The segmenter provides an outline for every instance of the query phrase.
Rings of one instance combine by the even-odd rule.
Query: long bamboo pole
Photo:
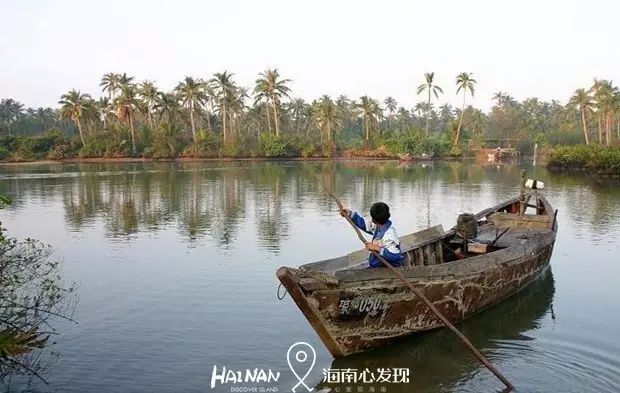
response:
[[[507,387],[508,391],[514,390],[514,387],[484,356],[471,342],[468,338],[459,331],[434,305],[420,290],[416,288],[406,279],[402,273],[393,266],[376,251],[371,251],[385,266],[390,269],[403,284],[420,298],[433,313],[453,332],[483,365],[487,368]],[[369,241],[364,237],[359,229],[348,215],[343,215],[355,230],[358,237],[365,245]],[[340,200],[329,191],[327,187],[323,184],[326,193],[336,202],[339,207],[340,211],[344,211],[344,207]]]

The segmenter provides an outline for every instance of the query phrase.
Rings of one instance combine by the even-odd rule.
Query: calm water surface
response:
[[[212,366],[240,369],[269,368],[282,374],[276,385],[281,393],[289,390],[297,381],[287,367],[286,351],[293,342],[308,341],[317,350],[317,364],[308,378],[309,385],[325,390],[336,387],[322,384],[322,368],[368,368],[407,367],[412,371],[409,385],[390,385],[386,392],[501,392],[502,385],[473,359],[450,332],[442,330],[407,339],[384,349],[334,361],[289,297],[277,301],[275,270],[282,265],[292,266],[336,256],[360,248],[356,237],[318,186],[315,176],[318,172],[351,207],[366,212],[375,200],[389,202],[400,235],[438,224],[451,228],[460,212],[476,212],[518,192],[519,166],[480,166],[458,163],[400,167],[393,163],[199,163],[100,164],[0,167],[0,191],[13,199],[13,206],[0,212],[1,221],[15,237],[34,237],[53,245],[63,264],[64,279],[79,285],[78,324],[59,322],[54,350],[61,355],[45,375],[51,385],[12,379],[12,390],[67,392],[231,392],[228,385],[210,389]],[[545,181],[548,199],[558,210],[559,232],[549,272],[521,294],[460,325],[473,342],[523,392],[620,392],[620,186],[584,178],[549,174],[542,168],[528,168],[529,176]],[[337,386],[344,393],[348,385]]]

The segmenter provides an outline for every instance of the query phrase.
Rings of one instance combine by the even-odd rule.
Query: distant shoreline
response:
[[[402,161],[398,158],[380,157],[311,157],[307,158],[299,157],[275,157],[271,158],[265,157],[244,157],[234,158],[230,157],[214,158],[193,158],[189,157],[185,158],[163,159],[123,157],[117,158],[102,158],[78,158],[59,160],[42,160],[13,162],[1,161],[0,166],[17,166],[63,164],[100,163],[145,163],[168,162],[238,162],[301,161],[315,162],[324,161],[383,161],[387,162],[392,161]],[[417,161],[415,160],[411,163],[420,162],[429,162],[427,161]],[[435,159],[443,161],[445,159]]]

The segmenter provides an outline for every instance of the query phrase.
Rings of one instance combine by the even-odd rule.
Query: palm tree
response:
[[[191,77],[186,77],[183,81],[179,83],[175,89],[175,91],[183,106],[189,111],[191,130],[194,143],[197,143],[197,139],[195,121],[194,115],[197,108],[204,103],[206,99],[205,90],[205,83],[200,79],[195,79]]]
[[[370,136],[370,130],[371,126],[375,124],[377,120],[381,115],[381,110],[379,106],[377,101],[367,96],[360,97],[360,102],[355,106],[361,110],[364,122],[365,136],[365,142],[367,147],[369,146]]]
[[[121,75],[116,73],[106,73],[102,78],[100,85],[102,87],[102,91],[108,93],[108,97],[110,101],[115,98],[116,94],[120,89],[121,85]]]
[[[117,116],[120,121],[128,120],[127,121],[130,127],[132,143],[132,153],[136,155],[136,149],[135,134],[133,118],[136,111],[140,103],[137,96],[138,93],[135,85],[129,82],[122,85],[119,94],[115,100],[115,105],[117,109]]]
[[[174,123],[180,108],[179,103],[179,99],[175,93],[162,93],[154,107],[154,111],[159,115],[160,123],[165,116],[166,121],[170,124]]]
[[[472,133],[475,138],[481,138],[483,134],[484,128],[485,116],[481,109],[473,109],[470,117],[469,122],[468,128],[470,129]]]
[[[228,108],[229,105],[237,91],[237,87],[232,79],[233,74],[226,71],[222,73],[215,73],[213,78],[210,81],[213,87],[219,111],[222,118],[222,130],[223,142],[226,143],[228,139],[227,128],[227,118],[229,117]]]
[[[3,99],[0,102],[0,118],[7,124],[8,128],[8,135],[11,136],[11,127],[12,123],[16,120],[22,115],[24,110],[24,106],[19,102],[9,98],[10,99]]]
[[[337,107],[332,100],[328,95],[323,95],[319,101],[313,114],[317,123],[321,126],[321,131],[326,133],[328,142],[332,142],[332,130],[334,126],[338,126],[340,123],[340,117],[338,112]]]
[[[144,104],[145,109],[150,127],[152,131],[154,127],[153,116],[153,111],[160,98],[160,93],[154,83],[150,81],[144,81],[139,85],[139,89],[138,91],[141,99]]]
[[[84,94],[74,89],[61,96],[59,103],[61,106],[61,117],[65,119],[69,119],[76,123],[80,136],[83,147],[85,143],[82,128],[81,119],[86,113],[89,107],[89,102],[91,98],[89,94]]]
[[[295,123],[296,134],[299,136],[302,122],[307,112],[307,104],[302,98],[296,98],[291,100],[289,107],[290,112]]]
[[[434,85],[434,72],[426,72],[424,75],[425,79],[425,83],[418,86],[417,91],[418,95],[427,90],[428,95],[427,102],[427,109],[430,109],[431,105],[431,93],[435,95],[436,98],[438,98],[438,93],[443,94],[443,90],[438,85]],[[427,110],[426,121],[425,134],[428,135],[429,122],[430,118],[430,110]]]
[[[599,106],[600,102],[603,98],[601,93],[603,93],[601,89],[603,86],[605,81],[601,80],[597,78],[594,78],[593,84],[590,89],[590,92],[593,94],[596,104],[597,111],[596,111],[598,127],[598,139],[600,144],[602,144],[602,113]]]
[[[476,80],[472,78],[472,73],[466,73],[464,72],[457,75],[456,82],[457,88],[456,93],[458,94],[462,89],[463,93],[463,101],[460,115],[455,139],[454,143],[455,147],[458,144],[462,122],[465,110],[465,103],[467,91],[469,91],[473,98],[474,95],[474,85],[476,84]]]
[[[388,96],[384,101],[385,106],[386,104],[386,108],[388,111],[388,129],[391,129],[391,121],[396,110],[398,106],[397,101],[392,97]]]
[[[278,109],[282,96],[288,97],[290,89],[286,84],[290,82],[290,79],[280,79],[280,75],[277,69],[267,69],[267,70],[259,74],[259,77],[256,81],[254,90],[256,101],[263,99],[265,99],[271,103],[273,108],[276,136],[280,136]]]
[[[576,90],[574,94],[570,99],[569,104],[577,107],[581,114],[583,131],[586,145],[589,145],[589,140],[587,126],[587,119],[588,113],[593,111],[594,103],[591,98],[589,94],[585,89],[581,88]]]
[[[96,103],[96,108],[98,115],[99,118],[103,123],[104,130],[107,130],[107,123],[108,115],[112,112],[110,111],[111,107],[111,103],[108,97],[100,97]]]

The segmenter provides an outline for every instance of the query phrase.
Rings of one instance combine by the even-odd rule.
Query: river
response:
[[[8,382],[12,389],[59,392],[230,392],[233,385],[211,384],[213,366],[241,370],[259,368],[281,373],[277,382],[266,384],[288,392],[297,381],[288,368],[286,353],[291,344],[305,340],[316,349],[316,364],[305,382],[319,390],[347,391],[347,385],[324,385],[322,369],[409,368],[409,384],[389,384],[386,392],[500,392],[503,386],[465,350],[449,331],[441,330],[410,338],[383,349],[334,361],[289,297],[277,301],[275,270],[282,265],[292,266],[345,254],[360,247],[359,241],[315,180],[318,173],[348,205],[365,213],[376,200],[388,202],[399,235],[440,224],[451,228],[460,212],[476,212],[518,192],[520,167],[450,163],[400,167],[394,162],[243,162],[177,163],[88,164],[0,166],[0,192],[12,198],[14,204],[0,212],[0,220],[12,236],[35,238],[52,245],[63,268],[63,278],[78,285],[79,300],[73,323],[57,320],[53,349],[59,356],[44,375],[50,385],[15,377]],[[620,185],[588,178],[548,173],[543,167],[527,167],[528,176],[545,182],[547,199],[558,209],[559,232],[548,273],[518,295],[459,325],[477,347],[523,392],[620,392]],[[362,386],[364,393],[372,392],[370,386]]]

